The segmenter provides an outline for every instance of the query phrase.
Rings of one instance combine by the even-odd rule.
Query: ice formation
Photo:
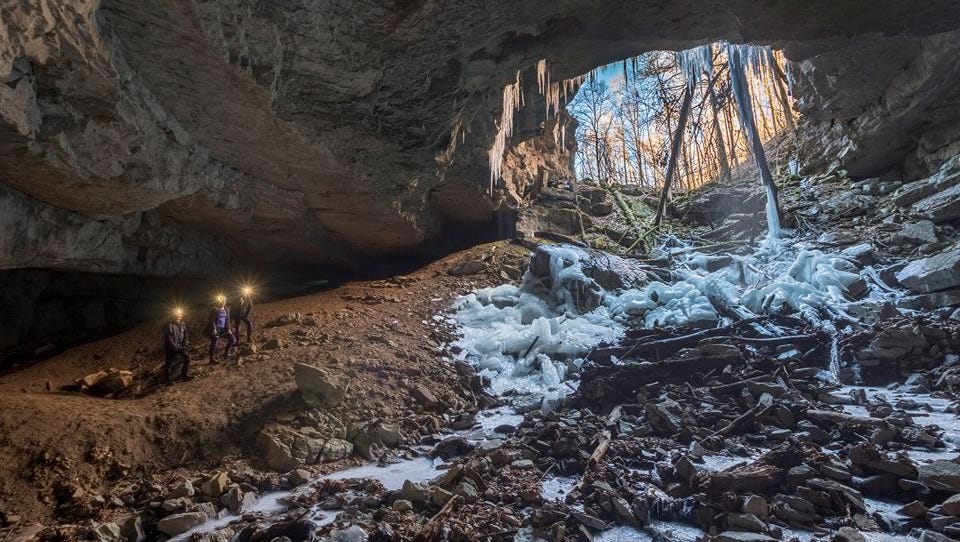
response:
[[[728,264],[713,272],[718,257],[686,250],[674,258],[673,283],[652,281],[639,288],[602,292],[599,306],[587,312],[577,311],[577,287],[591,282],[581,264],[585,253],[572,246],[550,246],[549,280],[526,273],[520,286],[507,284],[475,291],[457,300],[449,319],[457,328],[460,337],[454,342],[458,358],[473,364],[490,379],[493,393],[502,394],[510,390],[531,394],[562,395],[575,388],[575,383],[566,379],[570,368],[581,364],[585,356],[598,344],[614,342],[622,336],[628,324],[646,327],[677,326],[716,327],[722,320],[710,298],[723,298],[756,314],[784,313],[810,315],[834,312],[847,303],[846,292],[861,277],[854,264],[841,256],[779,243],[766,243],[749,255],[724,257]]]
[[[712,73],[713,69],[713,59],[712,46],[709,44],[682,51],[676,52],[676,59],[688,88],[692,89],[700,80],[704,73]]]
[[[503,91],[501,119],[495,136],[493,146],[488,152],[490,175],[490,191],[493,192],[494,184],[501,174],[503,158],[507,143],[513,132],[514,114],[522,105],[522,94],[520,72],[518,71],[514,82],[505,86]]]
[[[766,189],[766,211],[768,226],[768,239],[772,240],[780,238],[781,230],[776,201],[776,195],[772,177],[767,164],[762,144],[755,122],[753,106],[745,70],[749,67],[759,74],[763,69],[769,69],[767,62],[769,61],[768,48],[750,45],[728,44],[727,49],[731,88],[737,106],[741,127],[746,133]]]
[[[496,181],[501,178],[503,159],[507,144],[513,133],[514,113],[523,106],[521,72],[517,71],[515,82],[506,85],[503,91],[501,119],[491,148],[488,152],[488,160],[490,172],[490,191],[492,192]],[[545,97],[547,119],[561,112],[561,102],[568,102],[569,95],[575,92],[586,79],[594,76],[594,71],[571,78],[552,82],[546,59],[541,59],[536,66],[539,93]],[[554,141],[561,146],[565,146],[565,130],[559,122],[554,129]]]

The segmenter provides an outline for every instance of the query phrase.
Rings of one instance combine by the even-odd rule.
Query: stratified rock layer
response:
[[[85,0],[56,3],[20,0],[0,9],[0,269],[29,267],[163,275],[201,275],[239,260],[273,266],[297,264],[361,265],[365,257],[409,252],[443,236],[495,232],[494,208],[524,202],[545,179],[568,176],[572,151],[555,137],[556,121],[545,121],[532,70],[538,59],[547,58],[553,80],[571,77],[602,64],[653,49],[683,48],[714,39],[776,42],[798,66],[794,72],[801,109],[808,115],[809,154],[834,157],[854,175],[876,174],[892,168],[932,169],[956,147],[957,84],[960,14],[948,0],[922,3],[890,0],[871,6],[825,1],[763,4],[742,0],[709,3],[643,1],[597,6],[588,2],[439,2],[401,0],[358,4],[336,0],[208,1]],[[506,154],[503,183],[489,196],[487,155],[499,117],[502,87],[520,71],[528,108],[517,115],[516,135]]]

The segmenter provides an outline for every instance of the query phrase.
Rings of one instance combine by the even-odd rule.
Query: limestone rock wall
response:
[[[811,138],[827,155],[838,154],[852,174],[871,175],[890,168],[924,169],[954,146],[953,102],[959,13],[952,1],[914,2],[883,0],[864,9],[862,3],[826,1],[763,4],[742,0],[711,2],[605,2],[563,1],[299,0],[79,0],[72,2],[17,0],[0,6],[0,174],[2,219],[0,268],[40,267],[116,273],[197,274],[228,267],[237,259],[274,265],[355,265],[366,257],[410,252],[449,236],[494,227],[493,212],[498,206],[522,204],[539,178],[564,175],[570,150],[543,137],[552,128],[542,115],[525,120],[507,156],[504,180],[492,196],[488,192],[487,153],[500,115],[502,86],[546,57],[555,79],[574,76],[599,65],[653,49],[682,48],[715,39],[774,43],[800,64],[797,89],[811,124]]]

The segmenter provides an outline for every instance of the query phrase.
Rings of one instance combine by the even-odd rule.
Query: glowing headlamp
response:
[[[184,314],[184,310],[180,307],[175,307],[173,311],[174,316],[178,318],[182,318]]]
[[[217,294],[215,299],[217,303],[225,303],[226,301],[226,297],[222,294]]]
[[[241,291],[243,296],[247,297],[253,294],[253,287],[248,285],[244,285],[243,287],[242,285]]]

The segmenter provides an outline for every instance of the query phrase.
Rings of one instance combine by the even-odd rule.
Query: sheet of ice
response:
[[[896,517],[900,517],[896,511],[903,507],[905,503],[899,503],[893,502],[870,498],[864,498],[864,502],[869,512],[878,512],[885,516]]]
[[[558,500],[562,501],[577,483],[578,479],[573,477],[565,477],[549,476],[543,479],[542,485],[541,494],[545,501],[554,501]]]
[[[694,465],[710,472],[717,472],[722,471],[737,465],[750,462],[751,458],[740,457],[736,456],[718,455],[705,455],[703,458],[703,464],[696,464]]]
[[[356,467],[335,472],[323,477],[325,479],[338,480],[358,478],[366,478],[375,479],[381,482],[387,490],[399,490],[405,481],[420,482],[432,479],[444,473],[436,467],[443,462],[438,458],[433,459],[424,457],[414,459],[403,461],[383,467],[373,464]]]
[[[509,406],[505,406],[490,410],[481,411],[478,416],[478,421],[485,434],[489,435],[497,427],[503,425],[511,425],[515,427],[519,425],[523,420],[523,415],[519,414]]]
[[[679,523],[653,520],[648,525],[644,532],[628,526],[618,526],[596,534],[594,538],[595,542],[649,542],[655,540],[678,542],[695,542],[706,536],[705,532],[695,527]]]
[[[639,531],[634,528],[626,526],[618,526],[596,534],[593,539],[596,542],[651,542],[654,538],[649,534]]]

